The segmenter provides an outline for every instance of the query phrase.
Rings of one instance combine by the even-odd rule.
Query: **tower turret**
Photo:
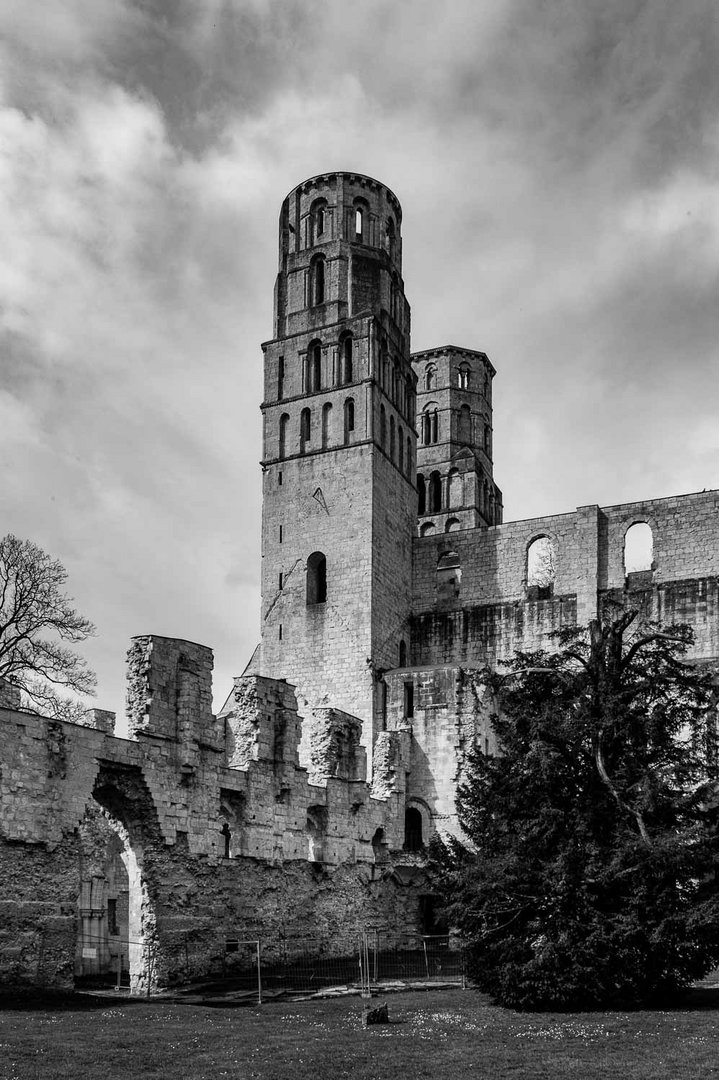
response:
[[[492,380],[496,372],[485,353],[453,346],[446,346],[412,354],[412,361],[417,377],[417,405],[419,440],[417,469],[419,535],[498,524],[502,522],[502,493],[493,480],[492,447]]]
[[[274,339],[263,344],[265,371],[263,463],[262,675],[289,679],[310,708],[330,705],[363,719],[363,742],[370,751],[381,712],[377,673],[398,664],[407,642],[411,580],[411,543],[416,524],[416,488],[415,377],[408,352],[410,315],[401,277],[401,208],[394,194],[378,181],[352,172],[317,175],[294,189],[283,203],[280,216],[279,271],[275,288]]]

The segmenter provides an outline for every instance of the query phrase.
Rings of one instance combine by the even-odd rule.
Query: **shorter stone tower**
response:
[[[502,493],[493,480],[492,451],[492,380],[496,372],[485,353],[453,346],[445,346],[413,354],[412,361],[417,377],[417,392],[419,531],[421,536],[436,532],[450,532],[482,526],[502,524]]]

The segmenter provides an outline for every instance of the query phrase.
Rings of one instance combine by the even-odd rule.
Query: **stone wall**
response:
[[[417,928],[418,893],[382,871],[373,842],[379,834],[393,862],[402,861],[404,784],[389,785],[378,799],[368,786],[357,718],[333,711],[321,718],[331,737],[315,745],[313,783],[297,757],[302,725],[290,685],[258,676],[239,679],[224,714],[216,719],[206,710],[212,655],[201,646],[162,637],[135,638],[129,656],[129,703],[132,740],[118,739],[97,728],[57,722],[18,710],[0,710],[2,769],[0,776],[0,912],[0,971],[5,991],[36,985],[59,988],[71,986],[76,953],[81,882],[97,876],[87,865],[88,841],[82,834],[98,805],[121,842],[129,878],[130,970],[135,989],[201,974],[218,962],[226,937],[241,934],[284,935],[309,947],[341,951],[355,932],[371,924],[399,934]],[[82,919],[101,925],[89,891]],[[405,746],[396,770],[402,782],[409,766]]]
[[[412,660],[419,664],[492,664],[518,650],[552,645],[548,635],[561,626],[586,623],[597,615],[601,599],[610,595],[621,603],[638,603],[637,584],[649,590],[642,603],[647,616],[664,622],[687,621],[696,628],[695,656],[709,659],[719,655],[717,634],[716,579],[719,574],[719,492],[710,492],[603,508],[594,506],[580,507],[575,513],[523,520],[495,527],[416,539],[414,545]],[[556,551],[552,595],[542,600],[532,595],[527,578],[527,552],[532,541],[543,536],[549,537]],[[636,522],[648,522],[653,532],[653,567],[638,581],[624,570],[624,544],[627,531]],[[457,590],[438,589],[437,563],[448,551],[458,554],[461,579]]]

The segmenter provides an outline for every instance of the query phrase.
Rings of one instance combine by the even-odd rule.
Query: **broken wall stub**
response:
[[[387,735],[406,733],[409,750],[405,794],[407,802],[425,810],[432,829],[445,833],[459,833],[455,803],[456,791],[468,752],[476,746],[490,753],[496,749],[496,742],[491,723],[493,705],[479,670],[467,669],[452,665],[401,669],[386,674],[387,694],[386,717]]]
[[[6,991],[35,986],[66,988],[72,984],[81,923],[86,936],[105,932],[107,916],[99,912],[100,872],[83,865],[82,829],[99,805],[119,840],[127,873],[128,961],[135,990],[203,974],[221,965],[225,937],[252,934],[296,936],[307,947],[337,950],[366,925],[380,925],[390,933],[417,929],[418,891],[384,876],[377,862],[401,858],[404,795],[399,779],[377,798],[363,779],[363,759],[357,748],[358,720],[338,712],[327,716],[335,737],[326,746],[324,774],[315,785],[297,759],[301,723],[291,687],[283,681],[254,677],[239,681],[229,714],[216,720],[206,709],[211,653],[185,642],[146,637],[134,640],[129,654],[129,704],[134,738],[116,739],[102,722],[92,727],[51,720],[18,710],[0,710],[0,860],[4,869],[0,879],[0,966]]]

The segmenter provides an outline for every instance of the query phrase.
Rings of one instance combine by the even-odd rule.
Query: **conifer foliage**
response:
[[[466,939],[471,977],[500,1004],[522,1009],[579,1009],[647,1004],[687,985],[719,964],[719,904],[716,873],[718,853],[715,746],[716,699],[712,676],[685,661],[692,631],[686,626],[636,628],[636,613],[626,613],[582,630],[559,631],[558,652],[518,653],[502,674],[483,673],[498,706],[494,721],[500,752],[496,757],[473,753],[458,792],[458,814],[469,843],[436,844],[434,854],[450,917]]]

